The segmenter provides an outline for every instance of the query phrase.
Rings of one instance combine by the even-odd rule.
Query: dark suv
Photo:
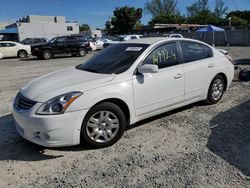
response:
[[[56,37],[50,40],[48,43],[39,45],[33,45],[31,48],[31,52],[33,56],[36,56],[41,59],[49,59],[54,57],[54,55],[61,54],[70,54],[73,56],[78,56],[82,57],[92,50],[92,49],[89,42],[85,37],[81,36],[64,36],[60,37]]]

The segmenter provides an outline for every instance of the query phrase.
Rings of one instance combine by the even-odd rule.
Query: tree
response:
[[[227,7],[225,7],[223,0],[216,0],[216,3],[214,12],[212,12],[209,8],[208,4],[208,0],[197,0],[196,2],[191,5],[192,6],[187,7],[187,11],[188,17],[187,19],[189,23],[202,24],[208,24],[223,25],[225,22],[223,18],[221,16],[227,11]]]
[[[171,24],[180,23],[184,21],[183,17],[180,15],[180,11],[177,8],[177,0],[153,0],[150,2],[146,2],[144,10],[149,14],[152,15],[152,19],[151,20],[148,24],[153,25],[157,23],[166,24]]]
[[[89,31],[90,30],[90,26],[87,24],[84,24],[80,25],[80,29],[79,27],[80,31],[80,32]]]
[[[140,21],[140,20],[142,16],[142,10],[141,8],[137,8],[125,6],[124,7],[116,8],[113,13],[114,15],[111,19],[111,23],[113,26],[113,30],[123,34],[128,33],[132,30],[138,21]]]
[[[215,8],[214,13],[216,17],[220,18],[227,12],[228,8],[227,5],[226,7],[223,0],[216,0]]]
[[[203,14],[208,13],[208,10],[210,13],[208,5],[208,0],[198,0],[198,1],[192,4],[191,6],[187,7],[187,11],[188,17],[195,17],[199,15],[199,14]]]
[[[237,26],[249,26],[250,22],[250,11],[248,10],[242,11],[236,10],[238,11],[233,11],[229,12],[226,18],[229,19],[227,18],[231,18],[232,22],[232,25]]]
[[[146,12],[152,15],[153,19],[157,17],[169,15],[172,15],[179,14],[179,10],[177,8],[177,0],[153,0],[150,2],[146,2],[145,4],[145,8]]]

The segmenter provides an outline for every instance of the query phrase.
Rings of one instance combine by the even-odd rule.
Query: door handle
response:
[[[182,77],[183,75],[181,73],[177,73],[174,77],[174,79],[178,79]]]
[[[211,64],[208,65],[209,68],[211,68],[215,66],[212,62]]]

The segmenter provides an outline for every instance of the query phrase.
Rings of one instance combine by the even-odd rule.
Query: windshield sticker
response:
[[[138,52],[142,50],[142,47],[129,47],[124,51],[133,51]]]

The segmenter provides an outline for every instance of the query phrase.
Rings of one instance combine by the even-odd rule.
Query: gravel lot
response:
[[[43,74],[65,67],[77,65],[93,55],[89,54],[84,58],[78,58],[64,57],[46,61],[37,60],[32,58],[23,60],[15,59],[6,59],[0,60],[0,180],[0,187],[96,187],[250,187],[250,83],[234,82],[219,104],[211,106],[198,103],[172,111],[136,124],[129,128],[121,140],[113,146],[105,149],[92,150],[86,147],[77,146],[73,147],[49,149],[38,146],[22,139],[16,132],[11,112],[12,101],[19,89],[27,82]],[[246,61],[250,60],[250,47],[226,47],[235,59]]]

